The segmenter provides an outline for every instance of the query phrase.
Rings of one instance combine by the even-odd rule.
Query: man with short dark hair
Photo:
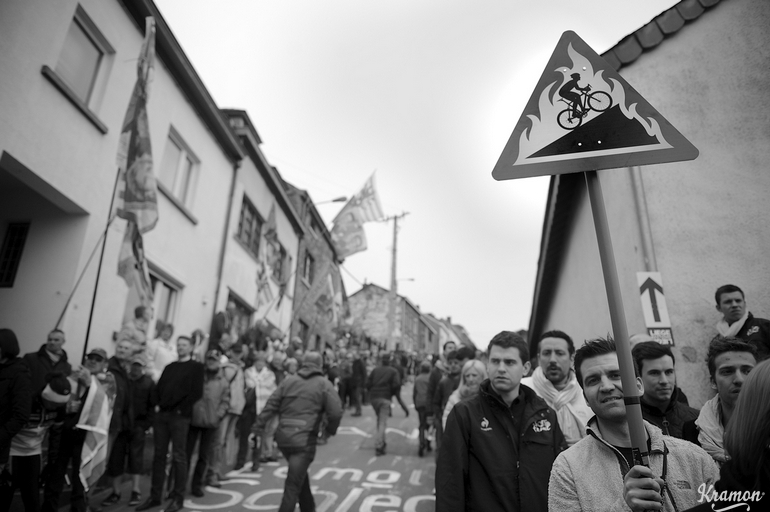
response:
[[[730,420],[744,381],[757,363],[756,350],[755,346],[734,337],[715,337],[710,344],[707,355],[707,362],[711,386],[717,393],[714,397],[705,403],[696,420],[688,422],[683,428],[683,437],[699,445],[720,465],[728,459],[723,442],[724,432]]]
[[[193,405],[203,396],[204,370],[203,364],[192,359],[193,343],[188,336],[178,336],[177,341],[178,360],[167,365],[152,393],[153,401],[156,405],[156,413],[153,426],[154,434],[154,449],[151,490],[149,498],[135,509],[139,512],[160,506],[165,479],[166,461],[169,443],[173,443],[173,455],[172,470],[175,475],[188,475],[186,450],[187,438],[193,411]],[[175,512],[183,508],[183,501],[186,482],[186,478],[176,478],[174,488],[171,492],[171,501],[164,512]]]
[[[722,337],[735,337],[753,345],[756,349],[757,363],[770,357],[770,320],[755,317],[748,311],[743,291],[735,285],[729,284],[718,288],[715,294],[716,310],[724,316],[716,325],[717,330]]]
[[[576,377],[583,390],[584,397],[595,415],[589,422],[587,436],[559,455],[553,465],[548,486],[548,509],[555,511],[588,511],[592,512],[626,510],[626,500],[633,510],[684,510],[697,504],[698,486],[712,484],[719,478],[718,468],[703,450],[683,440],[663,435],[658,427],[644,421],[649,455],[649,467],[636,465],[627,420],[624,396],[615,342],[609,337],[591,340],[577,350],[575,356]],[[640,394],[645,391],[635,364],[636,388]]]
[[[386,448],[386,435],[387,421],[390,414],[391,402],[391,397],[399,391],[401,384],[399,373],[394,367],[390,366],[390,353],[383,353],[380,357],[380,365],[374,368],[368,377],[366,387],[369,392],[371,404],[375,411],[377,419],[377,432],[375,438],[375,451],[376,455],[384,455]]]
[[[644,388],[644,393],[640,399],[643,418],[661,429],[664,435],[668,435],[683,439],[683,426],[685,422],[693,420],[698,417],[699,411],[686,405],[678,400],[680,390],[677,386],[675,368],[675,357],[669,346],[652,341],[637,343],[632,350],[633,359],[639,370]]]
[[[488,350],[488,379],[482,383],[478,394],[455,405],[449,414],[436,467],[436,510],[444,512],[475,510],[490,512],[547,511],[547,481],[554,459],[566,445],[554,411],[528,387],[520,385],[521,378],[530,368],[527,342],[517,333],[503,331],[491,339]]]
[[[574,444],[585,436],[585,428],[593,413],[586,403],[572,368],[575,350],[573,340],[564,331],[552,330],[542,334],[537,346],[538,352],[537,356],[538,366],[530,377],[523,378],[521,383],[534,390],[550,407],[556,411],[560,427],[569,447]]]

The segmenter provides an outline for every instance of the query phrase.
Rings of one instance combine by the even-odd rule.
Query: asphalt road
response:
[[[433,495],[435,464],[434,453],[428,453],[422,458],[418,457],[417,422],[416,412],[411,406],[411,384],[407,384],[402,391],[403,400],[410,405],[410,416],[406,418],[400,406],[394,402],[393,415],[389,420],[387,436],[387,454],[375,457],[373,435],[376,429],[376,419],[371,406],[363,406],[363,417],[351,417],[351,410],[346,410],[337,434],[324,445],[318,447],[316,457],[309,470],[309,474],[318,512],[433,512],[435,500]],[[282,458],[276,463],[262,464],[258,472],[251,472],[250,464],[241,470],[229,472],[221,488],[205,487],[205,497],[186,496],[185,509],[191,511],[276,511],[281,499],[286,471],[286,462]],[[130,493],[130,482],[124,483],[121,503],[101,509],[105,512],[121,512],[134,510],[126,504]],[[92,504],[98,506],[109,492],[101,491],[92,496]],[[149,475],[142,478],[142,495],[145,499],[149,493]],[[162,511],[161,506],[149,512]]]

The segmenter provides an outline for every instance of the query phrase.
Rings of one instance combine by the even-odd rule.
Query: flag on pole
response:
[[[155,23],[153,17],[146,17],[145,36],[137,66],[137,78],[125,117],[122,125],[117,156],[117,163],[120,175],[118,183],[115,212],[119,217],[135,223],[142,234],[154,228],[158,221],[157,194],[157,186],[154,174],[147,111],[147,103],[155,50]]]
[[[257,308],[273,300],[273,293],[269,281],[270,271],[275,263],[275,252],[280,258],[280,246],[277,240],[277,232],[275,212],[275,204],[273,204],[268,215],[267,221],[263,224],[261,229],[257,273]]]
[[[336,224],[339,219],[343,218],[346,214],[350,213],[354,214],[359,223],[362,223],[382,220],[384,216],[375,184],[375,175],[372,174],[358,193],[350,199],[334,219],[333,223]]]
[[[143,240],[142,236],[136,224],[132,221],[128,221],[124,237],[119,256],[118,267],[118,273],[126,282],[129,287],[134,286],[138,293],[141,303],[146,306],[151,305],[153,300],[153,294],[146,261],[144,253]]]
[[[291,255],[287,255],[282,268],[282,274],[279,286],[278,299],[277,303],[276,308],[280,308],[282,301],[284,296],[287,296],[287,290],[290,279],[293,274],[292,269],[292,265],[293,259]]]
[[[353,254],[366,250],[367,244],[363,223],[382,220],[384,215],[376,189],[374,174],[372,174],[358,193],[350,199],[334,219],[331,234],[334,245],[339,257],[343,259]]]

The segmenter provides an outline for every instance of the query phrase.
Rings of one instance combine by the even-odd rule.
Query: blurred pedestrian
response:
[[[324,414],[327,418],[326,434],[335,435],[342,416],[342,412],[338,394],[330,382],[322,374],[322,356],[316,352],[308,352],[303,358],[303,363],[296,376],[287,377],[269,399],[257,421],[257,429],[261,430],[274,417],[279,417],[279,425],[276,437],[279,447],[288,463],[288,470],[285,483],[284,492],[278,512],[293,512],[298,501],[302,512],[311,512],[316,509],[309,483],[308,468],[314,459],[318,437],[317,426]]]
[[[375,453],[377,456],[386,454],[386,438],[387,420],[390,415],[391,403],[391,398],[397,393],[400,388],[401,381],[397,370],[390,365],[390,354],[384,352],[380,357],[380,365],[374,368],[369,375],[366,386],[369,393],[371,404],[375,411],[377,419],[377,430],[375,438]]]
[[[165,367],[172,362],[176,361],[178,357],[176,348],[171,340],[174,331],[174,327],[172,323],[164,323],[160,331],[160,336],[148,342],[147,350],[147,354],[149,374],[153,381],[157,383]]]
[[[418,424],[419,440],[418,456],[422,457],[425,451],[431,451],[430,444],[426,437],[426,433],[428,429],[428,411],[430,410],[431,402],[428,392],[429,378],[431,369],[431,365],[429,361],[423,361],[420,365],[420,374],[416,376],[413,388],[413,404],[418,415],[419,425]]]
[[[20,351],[18,340],[14,332],[10,329],[0,329],[0,479],[3,485],[8,485],[13,479],[7,468],[12,440],[25,426],[29,420],[32,402],[30,373],[29,369],[18,356]]]
[[[132,345],[134,353],[146,353],[148,337],[148,331],[153,312],[152,308],[140,305],[134,309],[134,318],[124,323],[118,334],[117,342],[125,340],[129,341]]]
[[[472,397],[479,393],[480,384],[488,378],[486,368],[482,362],[474,360],[468,360],[461,370],[461,376],[460,383],[457,389],[452,392],[445,406],[442,417],[442,427],[446,429],[446,421],[453,407],[462,400]]]

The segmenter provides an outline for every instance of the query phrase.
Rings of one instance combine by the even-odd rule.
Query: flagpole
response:
[[[108,216],[107,226],[104,231],[102,247],[99,262],[97,268],[97,272],[88,320],[82,357],[85,358],[87,351],[94,310],[104,256],[106,245],[106,237],[109,227],[114,219],[113,210],[117,188],[121,172],[119,167],[113,188],[113,189]]]

